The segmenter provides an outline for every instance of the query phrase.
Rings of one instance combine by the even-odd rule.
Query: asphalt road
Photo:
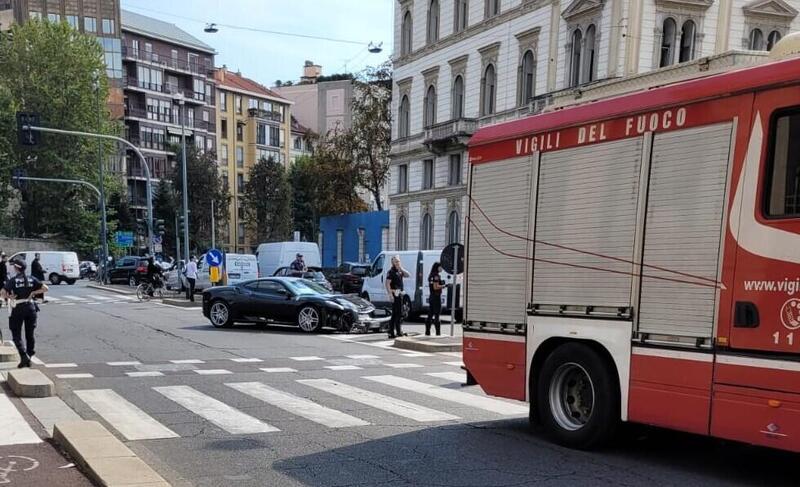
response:
[[[390,486],[665,485],[696,486],[739,485],[797,485],[796,455],[668,431],[639,427],[625,427],[616,442],[602,451],[586,452],[561,449],[527,428],[526,404],[485,397],[478,387],[461,387],[460,355],[410,353],[390,348],[383,335],[304,334],[292,328],[240,326],[229,330],[212,329],[199,309],[181,309],[153,303],[145,304],[78,285],[54,287],[40,315],[38,357],[45,363],[38,366],[56,381],[58,395],[83,418],[100,420],[174,485],[215,486]]]

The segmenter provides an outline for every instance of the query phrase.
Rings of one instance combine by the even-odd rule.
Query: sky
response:
[[[323,75],[345,72],[357,72],[366,66],[379,64],[387,60],[392,53],[393,33],[393,0],[136,0],[122,0],[121,4],[124,9],[172,23],[216,49],[216,66],[226,65],[230,69],[270,87],[278,80],[299,80],[304,62],[310,60],[322,66]],[[255,32],[225,25],[324,37],[356,42],[347,43]],[[383,43],[383,51],[378,54],[368,53],[367,46],[370,42]],[[211,34],[203,32],[205,24],[210,22],[218,24],[219,32]]]

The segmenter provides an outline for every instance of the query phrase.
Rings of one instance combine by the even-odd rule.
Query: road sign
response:
[[[134,237],[133,232],[117,231],[115,234],[115,240],[117,245],[121,247],[133,247],[134,243]]]
[[[152,241],[153,245],[161,245],[162,243],[162,239],[161,235],[153,235],[152,237]]]
[[[207,264],[211,267],[217,267],[222,265],[223,259],[221,251],[214,249],[210,249],[206,254],[206,260]]]
[[[464,256],[465,252],[463,244],[458,243],[453,243],[444,248],[440,257],[440,262],[444,270],[449,273],[458,275],[464,272]],[[457,259],[457,265],[453,265],[455,264]]]

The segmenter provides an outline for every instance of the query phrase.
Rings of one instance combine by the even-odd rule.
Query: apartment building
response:
[[[294,114],[291,115],[291,135],[290,158],[290,163],[293,164],[298,158],[313,155],[314,141],[316,134],[302,124],[295,118]]]
[[[800,28],[797,2],[767,0],[396,0],[394,17],[395,37],[390,205],[390,233],[388,249],[442,249],[447,243],[463,241],[468,173],[466,142],[478,127],[537,113],[549,105],[563,105],[632,88],[645,88],[667,77],[696,76],[712,67],[723,68],[731,64],[759,62],[763,55],[751,51],[767,50],[790,31]],[[726,54],[733,49],[748,52]]]
[[[242,203],[244,188],[253,165],[262,158],[271,158],[287,167],[290,160],[291,120],[291,102],[253,80],[231,71],[224,66],[213,73],[217,84],[217,119],[219,140],[218,160],[221,177],[228,188],[231,199],[229,210],[228,227],[222,229],[219,246],[227,252],[252,253],[258,245],[247,228]]]
[[[122,10],[122,60],[124,87],[124,117],[126,138],[140,149],[146,158],[154,186],[159,180],[168,176],[176,161],[176,147],[181,144],[182,125],[188,144],[194,144],[198,149],[213,152],[217,147],[216,133],[215,82],[213,77],[214,49],[176,26],[150,17]],[[146,207],[146,173],[134,152],[128,151],[126,170],[128,197],[132,208],[141,215]]]

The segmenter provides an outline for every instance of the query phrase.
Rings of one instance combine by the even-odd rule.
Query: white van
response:
[[[427,278],[433,263],[439,261],[441,255],[441,251],[398,251],[396,252],[381,252],[373,262],[368,275],[364,277],[362,287],[361,296],[377,306],[391,307],[391,302],[385,288],[385,277],[391,267],[391,258],[394,254],[399,256],[403,267],[409,272],[410,276],[404,279],[404,290],[406,294],[404,314],[413,318],[428,312],[429,306],[428,302],[430,293]],[[442,310],[445,315],[448,311],[448,288],[442,292]],[[441,275],[445,284],[453,284],[453,276],[442,270]],[[461,309],[461,299],[457,311]]]
[[[258,270],[261,276],[267,277],[272,276],[278,268],[290,265],[295,259],[298,253],[302,254],[307,267],[322,267],[320,252],[317,243],[309,242],[293,242],[280,242],[260,244],[257,249],[256,255],[258,263]]]
[[[258,266],[258,262],[256,256],[251,254],[234,254],[230,253],[225,255],[225,283],[230,285],[249,280],[257,279],[259,277]]]
[[[54,285],[58,285],[63,281],[71,285],[75,284],[80,275],[78,255],[74,252],[46,251],[27,251],[14,254],[9,258],[9,262],[16,259],[21,259],[25,261],[28,267],[27,272],[30,276],[31,266],[37,252],[40,256],[40,260],[44,273],[44,278]],[[8,274],[13,274],[13,271]]]

